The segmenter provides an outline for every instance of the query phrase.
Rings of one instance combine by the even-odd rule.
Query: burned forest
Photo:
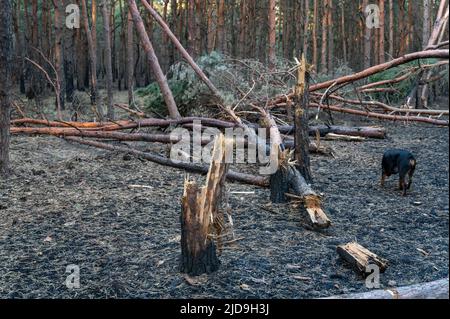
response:
[[[271,299],[449,299],[449,0],[69,0],[0,0],[0,299],[158,299],[185,300],[170,309],[175,315],[200,315],[203,308],[188,304],[186,299],[221,300],[222,309],[212,307],[208,316],[219,316],[227,299],[242,303],[232,313],[269,316]]]

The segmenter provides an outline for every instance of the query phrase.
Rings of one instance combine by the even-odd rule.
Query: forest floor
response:
[[[325,209],[333,224],[328,230],[318,232],[310,229],[305,212],[290,205],[269,205],[269,190],[247,185],[227,183],[230,190],[249,194],[229,194],[237,242],[224,247],[219,271],[203,278],[195,285],[178,272],[180,250],[180,203],[185,175],[182,171],[162,166],[125,155],[74,144],[58,138],[13,136],[11,144],[13,174],[11,180],[0,183],[0,298],[314,298],[346,293],[367,291],[364,279],[341,261],[336,252],[336,245],[356,241],[390,262],[380,279],[382,287],[410,285],[444,278],[449,276],[449,129],[426,125],[376,122],[386,127],[389,136],[383,140],[367,140],[363,142],[323,142],[334,147],[336,158],[312,155],[312,167],[315,188],[324,194]],[[388,148],[406,148],[414,153],[418,162],[412,189],[405,198],[400,195],[397,177],[391,177],[384,189],[379,186],[382,153]],[[80,288],[71,290],[65,286],[67,265],[80,266]],[[165,147],[139,144],[146,149],[165,153]],[[343,124],[374,124],[368,120],[347,121]]]

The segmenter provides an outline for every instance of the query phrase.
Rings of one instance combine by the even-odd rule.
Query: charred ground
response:
[[[59,138],[14,136],[11,141],[13,178],[0,184],[0,298],[250,298],[312,298],[366,290],[364,280],[338,258],[335,246],[355,240],[388,261],[390,266],[381,277],[382,287],[406,285],[448,277],[449,217],[449,168],[448,129],[415,124],[383,123],[388,133],[388,139],[359,142],[328,142],[335,150],[335,157],[311,156],[315,188],[324,193],[326,210],[333,223],[329,230],[321,232],[311,231],[304,212],[289,205],[269,205],[269,190],[230,182],[227,187],[233,191],[247,191],[255,194],[230,194],[230,203],[233,209],[236,237],[242,239],[225,247],[219,271],[205,278],[197,285],[187,282],[178,270],[178,259],[180,255],[180,201],[183,190],[184,172],[124,155],[73,144]],[[391,177],[383,190],[379,185],[381,158],[385,148],[407,148],[415,154],[418,163],[412,189],[405,198],[399,195],[397,177]],[[65,286],[66,266],[71,264],[79,265],[81,272],[81,289],[70,290]],[[165,148],[141,144],[144,149],[165,152]],[[147,188],[137,188],[130,185],[145,185]]]

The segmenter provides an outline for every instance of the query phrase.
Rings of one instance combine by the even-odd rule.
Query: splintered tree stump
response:
[[[279,160],[280,166],[276,173],[275,173],[270,176],[270,198],[273,203],[286,203],[289,197],[298,200],[302,203],[306,210],[313,226],[317,228],[328,228],[331,224],[331,220],[329,219],[321,206],[322,205],[320,197],[310,186],[294,165],[290,164],[288,159],[289,155],[289,151],[280,152],[280,158]],[[290,195],[291,192],[295,195]]]
[[[309,183],[312,179],[311,175],[309,155],[309,139],[307,114],[305,112],[308,102],[308,76],[306,68],[306,62],[303,55],[299,68],[297,85],[295,89],[296,93],[295,126],[295,135],[294,139],[295,145],[295,161],[291,161],[292,153],[288,150],[280,151],[278,155],[278,170],[270,176],[270,187],[271,193],[270,198],[273,203],[283,203],[287,201],[287,195],[291,190],[296,198],[301,201],[309,215],[312,225],[317,228],[328,228],[331,224],[330,220],[322,209],[320,196],[312,189]]]
[[[221,198],[221,191],[223,187],[228,166],[225,162],[225,138],[221,133],[216,139],[214,146],[211,163],[207,176],[205,186],[199,187],[195,181],[190,181],[186,180],[184,186],[184,193],[182,199],[181,224],[181,259],[180,272],[193,276],[197,276],[203,274],[208,274],[218,270],[220,263],[216,253],[216,247],[214,242],[210,235],[212,231],[213,224],[216,219]]]
[[[388,265],[387,260],[381,258],[367,249],[357,243],[353,242],[348,244],[337,246],[337,253],[357,271],[363,275],[367,275],[367,267],[372,264],[378,265],[381,273],[385,271]]]

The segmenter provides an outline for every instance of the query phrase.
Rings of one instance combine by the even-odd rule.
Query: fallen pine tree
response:
[[[121,141],[136,141],[169,144],[174,144],[182,141],[182,137],[177,135],[140,133],[126,133],[114,131],[101,131],[70,128],[40,127],[38,128],[28,127],[13,127],[11,130],[11,134],[37,135],[49,135],[59,137],[79,137],[114,140]],[[326,155],[332,155],[332,149],[328,147],[312,142],[309,145],[309,151],[312,153],[316,153]],[[201,145],[207,145],[213,141],[213,137],[201,137],[200,141]],[[287,148],[293,149],[294,147],[293,139],[285,138],[283,142]],[[248,146],[248,140],[242,137],[243,138],[236,137],[236,143],[244,146]]]
[[[111,131],[152,127],[165,128],[171,126],[181,125],[187,128],[192,128],[193,121],[199,121],[203,128],[210,127],[214,127],[223,129],[228,128],[234,128],[238,127],[235,123],[208,118],[196,117],[186,117],[177,120],[148,118],[134,121],[126,120],[128,121],[104,122],[74,122],[52,121],[43,120],[28,118],[16,119],[11,121],[13,134],[19,133],[32,134],[45,134],[58,135],[57,130],[52,131],[47,128],[71,128],[80,131]],[[316,136],[318,131],[322,137],[330,133],[353,136],[358,136],[370,138],[385,138],[386,132],[383,127],[368,126],[360,127],[351,127],[339,125],[317,125],[309,127],[309,136]],[[294,126],[290,125],[278,126],[280,133],[285,134],[292,134],[294,131]],[[248,126],[253,129],[257,129],[261,128],[259,125],[251,123]],[[44,127],[30,127],[30,125],[38,125]],[[49,133],[56,132],[56,134]]]

